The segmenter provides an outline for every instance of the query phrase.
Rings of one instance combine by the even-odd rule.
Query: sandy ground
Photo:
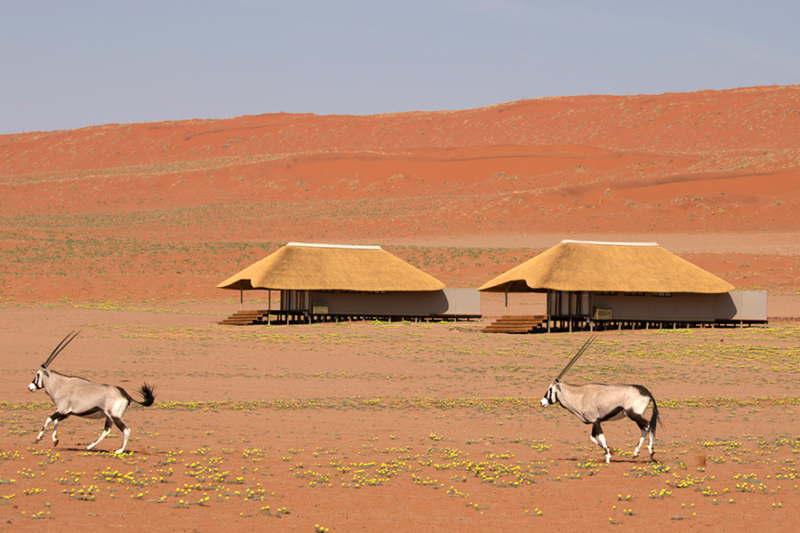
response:
[[[576,526],[645,528],[652,531],[788,530],[795,520],[792,511],[800,502],[796,473],[798,399],[797,342],[800,332],[796,324],[736,330],[606,332],[569,374],[569,381],[624,381],[645,384],[657,398],[663,423],[656,436],[656,464],[631,457],[639,432],[631,421],[605,423],[606,436],[617,452],[609,466],[589,440],[588,428],[560,407],[541,408],[538,401],[552,378],[586,335],[492,335],[478,333],[486,321],[449,324],[361,323],[235,328],[215,324],[226,307],[206,304],[156,309],[88,309],[65,306],[0,308],[4,402],[0,406],[0,516],[6,530],[140,529],[143,515],[153,531],[234,531],[280,527],[288,531],[359,531],[428,529],[478,531],[532,527],[562,531]],[[125,420],[134,428],[127,455],[109,455],[121,442],[116,430],[92,453],[82,449],[100,434],[101,422],[70,418],[59,424],[59,447],[52,447],[49,430],[37,445],[34,438],[52,407],[44,392],[30,393],[26,388],[37,368],[67,331],[81,329],[79,337],[53,362],[51,369],[125,387],[132,394],[145,381],[156,386],[157,403],[151,408],[130,407]]]

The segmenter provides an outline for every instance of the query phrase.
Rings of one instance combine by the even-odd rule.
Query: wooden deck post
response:
[[[243,310],[243,290],[240,286],[240,310]]]
[[[268,319],[267,321],[268,325],[271,325],[271,289],[268,289]]]

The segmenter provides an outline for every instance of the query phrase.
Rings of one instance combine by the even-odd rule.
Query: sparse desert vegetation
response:
[[[263,528],[280,518],[280,528],[294,531],[393,528],[402,530],[457,521],[464,530],[551,525],[579,512],[581,523],[671,529],[677,519],[699,528],[718,528],[730,520],[747,525],[757,516],[775,530],[791,526],[794,517],[788,512],[799,500],[795,459],[800,447],[797,435],[800,327],[793,325],[749,329],[605,332],[571,371],[566,381],[645,382],[657,396],[666,427],[657,429],[656,463],[631,457],[639,432],[631,422],[609,422],[604,427],[616,454],[607,466],[602,451],[589,441],[589,430],[563,409],[542,409],[538,402],[550,381],[587,335],[489,335],[479,333],[480,324],[351,323],[241,328],[217,326],[209,309],[159,310],[55,308],[3,308],[2,334],[8,348],[2,355],[4,401],[0,405],[1,516],[19,530],[39,530],[37,519],[49,519],[69,529],[94,520],[112,527],[140,515],[159,517],[152,528]],[[24,389],[39,360],[36,348],[48,350],[50,343],[30,340],[36,329],[31,317],[38,316],[59,331],[79,323],[84,333],[59,358],[57,368],[99,381],[131,386],[144,379],[156,384],[158,402],[148,410],[132,407],[127,415],[134,430],[127,455],[112,455],[121,435],[114,431],[95,453],[82,449],[96,438],[101,422],[72,418],[60,423],[60,447],[33,442],[43,419],[53,408],[41,392],[34,397]]]

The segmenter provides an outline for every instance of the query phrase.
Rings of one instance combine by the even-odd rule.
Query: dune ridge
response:
[[[729,269],[720,255],[709,261],[711,270],[739,287],[759,286],[790,294],[797,292],[795,239],[800,191],[800,86],[772,86],[656,95],[555,97],[504,103],[477,109],[356,116],[275,113],[216,120],[208,119],[97,126],[68,131],[34,132],[0,136],[0,287],[14,287],[14,298],[150,298],[136,288],[149,274],[165,283],[149,284],[148,294],[217,298],[215,291],[190,287],[200,283],[211,285],[287,241],[340,242],[393,245],[404,260],[418,260],[407,249],[433,242],[467,242],[478,251],[432,250],[441,263],[416,264],[452,285],[475,285],[504,265],[466,264],[456,254],[520,257],[536,253],[536,235],[687,235],[684,240],[717,234],[768,235],[787,244],[766,250],[774,257],[764,284],[755,283],[745,267]],[[495,242],[514,237],[516,251],[498,252]],[[760,254],[749,237],[749,248],[731,253]],[[94,273],[90,282],[64,283],[84,278],[87,267]],[[76,292],[72,285],[89,287],[88,292]],[[186,281],[186,271],[199,281]]]

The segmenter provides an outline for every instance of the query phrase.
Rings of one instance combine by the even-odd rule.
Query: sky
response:
[[[69,129],[101,124],[232,117],[276,112],[361,115],[407,111],[464,109],[523,99],[555,96],[605,94],[655,94],[766,85],[800,84],[800,3],[796,0],[724,0],[617,1],[527,0],[282,1],[230,0],[135,1],[32,0],[4,3],[0,21],[0,134]]]

